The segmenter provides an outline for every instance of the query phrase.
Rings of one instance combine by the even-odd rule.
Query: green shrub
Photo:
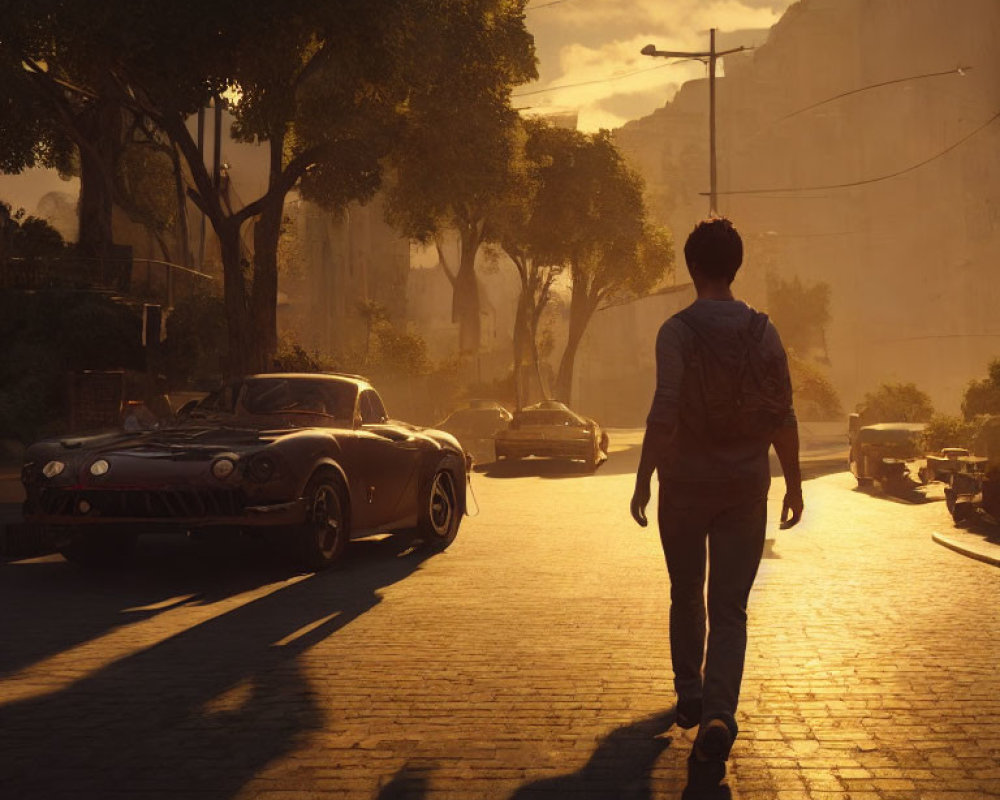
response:
[[[145,354],[140,342],[141,319],[136,309],[101,294],[61,291],[7,292],[0,296],[0,339],[5,345],[0,351],[0,438],[14,438],[26,443],[65,427],[69,409],[69,374],[77,371],[118,369],[145,370]]]
[[[978,415],[987,414],[1000,414],[1000,359],[994,359],[988,366],[988,375],[986,379],[977,381],[971,381],[964,394],[962,405],[962,412],[965,419],[970,420]]]
[[[937,452],[946,447],[963,447],[971,449],[974,436],[974,424],[959,417],[940,414],[936,414],[928,421],[925,433],[925,449],[929,452]]]
[[[172,389],[191,388],[209,391],[219,385],[222,379],[222,369],[228,350],[228,329],[224,303],[221,297],[210,294],[196,294],[178,301],[166,320],[163,350],[167,378]]]
[[[913,383],[885,383],[874,391],[866,394],[856,409],[861,415],[861,425],[868,425],[883,422],[927,422],[932,418],[934,411],[930,397]]]
[[[789,370],[792,383],[795,408],[798,419],[804,421],[838,421],[844,417],[841,401],[832,383],[819,366],[796,356],[794,352],[789,352]]]

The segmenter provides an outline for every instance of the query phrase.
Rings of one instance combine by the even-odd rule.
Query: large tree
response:
[[[532,61],[530,37],[523,27],[523,2],[498,0],[343,0],[318,3],[313,0],[220,0],[207,4],[190,0],[109,0],[89,15],[90,4],[40,0],[35,10],[41,20],[60,19],[52,52],[59,56],[60,72],[52,70],[57,58],[22,59],[33,79],[50,91],[90,99],[96,109],[106,100],[144,116],[167,135],[184,158],[191,183],[188,194],[212,224],[221,245],[231,372],[266,369],[276,346],[277,249],[285,197],[294,187],[330,208],[369,198],[380,183],[382,159],[400,144],[400,123],[431,118],[433,107],[448,97],[473,103],[499,86],[483,79],[512,57]],[[270,173],[266,192],[238,209],[229,205],[219,176],[206,167],[187,119],[212,98],[217,104],[223,96],[230,98],[235,136],[265,146]],[[252,249],[244,245],[244,227],[253,224]],[[503,47],[516,40],[522,52],[507,54]]]
[[[648,221],[641,177],[627,165],[606,130],[593,135],[535,126],[529,151],[540,184],[533,200],[533,232],[528,238],[540,264],[564,264],[569,276],[571,295],[569,329],[556,380],[555,395],[566,403],[570,400],[576,356],[581,342],[594,313],[605,304],[638,297],[649,291],[673,266],[672,241],[667,231]]]
[[[477,353],[481,343],[481,307],[475,261],[482,245],[499,239],[497,219],[505,205],[523,190],[524,177],[520,160],[522,136],[518,115],[509,105],[512,87],[536,77],[533,41],[523,26],[524,0],[470,0],[453,4],[448,14],[440,16],[421,49],[426,55],[425,76],[409,95],[405,126],[393,161],[394,179],[389,196],[390,219],[406,234],[422,242],[436,241],[440,263],[453,288],[452,320],[459,325],[459,353],[465,357]],[[457,235],[459,250],[457,263],[450,263],[441,239],[452,233]]]
[[[88,59],[75,57],[69,44],[82,33],[77,25],[83,9],[46,0],[33,3],[0,0],[0,115],[0,171],[13,174],[32,167],[54,167],[65,173],[78,173],[82,181],[79,208],[79,247],[87,257],[106,258],[112,243],[111,218],[115,165],[122,134],[121,108],[109,97],[101,94],[98,88],[113,52],[96,46]],[[94,9],[94,18],[101,18],[100,9]]]
[[[547,396],[549,391],[541,375],[538,341],[539,324],[552,297],[554,287],[568,260],[566,220],[558,181],[553,179],[552,165],[556,162],[559,152],[575,140],[576,134],[553,126],[540,118],[524,119],[524,177],[520,191],[510,196],[497,217],[498,242],[515,267],[520,283],[513,333],[513,373],[516,405],[519,409],[529,396],[528,383],[534,376],[538,395]]]

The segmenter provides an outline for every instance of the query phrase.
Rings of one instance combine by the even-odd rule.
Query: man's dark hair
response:
[[[701,277],[711,280],[724,280],[731,283],[741,265],[743,257],[743,244],[739,234],[729,219],[722,217],[714,217],[699,222],[688,237],[684,247],[685,260],[692,277]]]

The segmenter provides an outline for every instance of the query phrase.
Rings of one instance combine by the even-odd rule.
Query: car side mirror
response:
[[[356,429],[361,428],[363,424],[363,419],[360,413],[355,413],[353,420],[353,427]]]

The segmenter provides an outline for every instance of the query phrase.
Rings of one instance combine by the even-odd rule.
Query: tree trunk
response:
[[[544,307],[547,302],[547,298],[541,298],[535,303],[528,321],[528,337],[530,361],[537,386],[538,396],[543,399],[550,399],[550,394],[541,370],[541,362],[538,347],[538,328]]]
[[[516,410],[521,410],[526,400],[526,395],[523,378],[524,374],[525,348],[530,332],[530,314],[528,294],[529,289],[527,285],[523,283],[518,299],[513,332],[513,367],[514,387]]]
[[[591,298],[583,281],[574,277],[571,297],[570,320],[567,343],[560,363],[555,390],[556,398],[569,405],[571,399],[575,360],[582,339],[596,306],[596,302]]]
[[[101,267],[110,254],[113,241],[112,214],[116,161],[122,138],[122,121],[120,105],[103,97],[82,115],[80,121],[80,132],[92,146],[78,148],[80,159],[80,191],[78,205],[78,218],[79,224],[78,247],[84,258],[97,259]]]
[[[254,262],[250,317],[251,337],[253,344],[252,362],[256,371],[266,371],[272,368],[272,361],[277,351],[277,312],[278,272],[277,255],[283,212],[283,197],[279,197],[269,202],[256,220],[254,228]]]
[[[452,319],[459,324],[459,356],[474,356],[478,354],[481,344],[481,332],[480,301],[478,279],[475,270],[475,261],[480,243],[480,236],[477,228],[474,224],[465,227],[461,232],[461,247],[460,262],[453,286],[453,296]]]
[[[228,341],[228,356],[222,370],[224,378],[241,376],[256,371],[251,355],[252,349],[248,334],[248,312],[246,300],[246,284],[244,274],[244,262],[241,256],[240,227],[234,220],[226,219],[213,224],[219,239],[221,256],[223,264],[224,300],[227,321]]]
[[[179,263],[183,266],[191,266],[192,262],[189,237],[188,207],[185,184],[179,155],[176,146],[171,143],[170,150],[175,188],[178,218],[177,223],[177,256]]]

